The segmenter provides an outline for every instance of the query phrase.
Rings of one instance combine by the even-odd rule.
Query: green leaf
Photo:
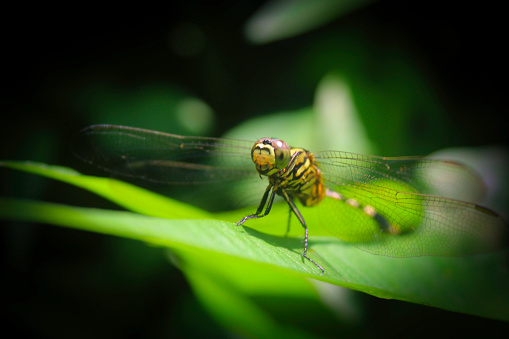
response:
[[[130,238],[168,247],[190,254],[193,261],[193,253],[204,258],[212,256],[217,263],[235,258],[236,264],[226,266],[234,277],[250,276],[251,269],[262,267],[267,274],[290,275],[295,279],[309,277],[371,294],[379,297],[403,300],[496,319],[509,320],[509,274],[505,268],[502,254],[494,254],[454,258],[446,257],[390,258],[368,254],[336,238],[313,236],[314,225],[310,225],[310,257],[325,267],[326,273],[320,277],[320,272],[314,265],[302,259],[302,236],[285,237],[283,232],[277,235],[262,232],[276,225],[281,229],[286,229],[286,223],[281,222],[288,213],[287,209],[277,205],[268,217],[251,221],[242,227],[218,218],[234,219],[236,215],[242,215],[246,211],[235,211],[226,218],[220,214],[214,215],[116,180],[84,176],[65,168],[32,163],[4,162],[0,165],[53,178],[90,190],[127,208],[142,214],[81,208],[40,202],[6,199],[0,200],[0,218],[35,221]],[[294,226],[291,232],[298,232],[299,228]],[[224,279],[231,281],[224,273]]]
[[[0,162],[0,166],[16,169],[43,176],[71,184],[95,193],[127,209],[138,213],[165,218],[186,218],[190,219],[211,217],[208,213],[195,207],[172,200],[130,184],[121,181],[108,178],[96,177],[83,175],[71,169],[58,166],[52,166],[44,164],[32,162],[15,162]]]

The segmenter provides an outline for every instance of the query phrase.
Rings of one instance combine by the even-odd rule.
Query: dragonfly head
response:
[[[261,174],[269,176],[278,172],[278,171],[287,167],[291,158],[291,153],[290,148],[287,143],[279,139],[266,138],[262,138],[255,143],[251,151],[252,159],[255,164],[257,171]]]

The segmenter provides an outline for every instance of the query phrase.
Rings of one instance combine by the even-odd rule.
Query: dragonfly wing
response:
[[[460,163],[448,160],[431,159],[420,157],[383,157],[363,155],[353,153],[333,151],[327,151],[314,154],[320,167],[330,181],[346,184],[364,183],[375,184],[379,182],[390,182],[401,185],[411,191],[423,194],[441,196],[466,201],[478,201],[485,195],[485,186],[479,175],[468,167]]]
[[[371,253],[396,257],[406,257],[426,255],[451,255],[483,253],[507,247],[508,227],[504,220],[494,212],[475,204],[429,194],[435,193],[452,196],[464,194],[470,197],[480,194],[483,188],[482,183],[474,173],[464,166],[454,162],[416,158],[388,158],[374,157],[341,152],[323,152],[316,155],[326,186],[333,191],[338,193],[341,198],[329,199],[327,215],[329,219],[323,221],[330,232]],[[467,184],[459,185],[464,179]],[[453,174],[454,180],[448,180]],[[348,220],[348,225],[341,221]]]
[[[156,183],[169,184],[194,184],[242,179],[248,177],[252,177],[256,172],[250,158],[251,142],[246,141],[222,139],[199,137],[188,137],[130,127],[107,125],[95,125],[87,128],[78,133],[73,142],[73,152],[84,161],[116,175],[144,180]]]

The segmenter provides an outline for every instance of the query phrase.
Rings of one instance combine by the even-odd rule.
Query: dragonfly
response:
[[[304,229],[302,257],[317,267],[323,275],[326,271],[319,263],[308,256],[308,226],[299,206],[317,209],[324,227],[330,234],[373,254],[393,257],[444,256],[486,253],[507,248],[508,225],[495,211],[466,200],[473,200],[485,190],[482,181],[477,174],[463,164],[454,161],[412,157],[385,157],[364,155],[340,151],[311,152],[303,148],[291,147],[284,141],[276,138],[262,138],[254,142],[250,141],[204,137],[182,136],[138,128],[113,125],[94,125],[79,131],[73,142],[73,153],[82,160],[114,175],[167,185],[203,185],[216,183],[221,187],[231,183],[253,180],[262,181],[266,185],[255,213],[246,216],[236,223],[240,226],[251,220],[268,216],[278,195],[285,201]],[[346,226],[342,220],[349,220]]]

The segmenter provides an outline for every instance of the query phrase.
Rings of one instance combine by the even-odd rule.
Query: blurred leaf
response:
[[[299,338],[316,337],[305,332],[306,325],[313,322],[315,317],[319,317],[321,322],[331,322],[331,314],[323,314],[325,308],[314,291],[314,287],[305,279],[298,279],[294,275],[272,269],[264,265],[247,264],[238,258],[219,255],[209,252],[205,253],[192,250],[176,250],[183,259],[180,265],[202,304],[214,317],[223,326],[246,337],[265,338]],[[285,317],[291,317],[291,321],[279,321],[284,312]],[[332,317],[332,323],[339,321],[336,317]],[[271,307],[275,303],[279,304],[277,308]],[[308,314],[313,311],[313,315]]]
[[[202,135],[214,131],[215,119],[215,113],[205,102],[172,86],[156,84],[141,86],[133,88],[113,83],[93,83],[81,90],[74,103],[81,110],[85,110],[94,124],[114,124],[119,123],[151,129],[163,130],[167,128],[172,128],[173,132],[181,134],[189,134]]]
[[[369,138],[353,101],[350,85],[347,81],[334,73],[330,73],[323,77],[317,87],[314,106],[294,111],[280,112],[247,120],[234,128],[224,135],[225,138],[250,140],[254,141],[262,137],[276,137],[284,140],[293,147],[301,147],[314,152],[328,150],[340,150],[365,154],[373,154],[375,148]]]
[[[401,32],[395,32],[388,29],[382,30],[367,23],[363,26],[325,33],[310,42],[295,68],[299,70],[304,82],[316,83],[325,81],[332,74],[342,79],[351,95],[351,101],[370,139],[376,146],[375,154],[387,156],[423,155],[442,147],[453,139],[458,144],[457,125],[448,121],[448,114],[442,88],[433,81],[432,74],[427,65],[412,54],[412,40],[404,43],[395,43],[394,39],[400,38],[403,42],[405,38]],[[339,145],[334,145],[336,150],[348,150]]]
[[[325,76],[321,80],[316,91],[315,97],[314,108],[316,115],[314,129],[318,145],[316,150],[336,150],[340,149],[344,151],[366,154],[374,154],[374,147],[363,124],[353,100],[350,85],[347,81],[334,73],[330,73]]]
[[[372,0],[273,0],[268,2],[249,19],[245,26],[245,34],[248,40],[254,43],[266,43],[283,39],[299,35],[307,32],[326,24],[334,19],[350,12],[365,4],[372,2]]]
[[[479,201],[481,205],[491,208],[504,217],[505,220],[509,220],[509,211],[508,207],[509,199],[509,154],[508,150],[500,146],[481,146],[483,147],[453,148],[443,149],[431,154],[430,157],[440,159],[448,159],[458,161],[466,164],[480,174],[483,179],[486,188],[484,194]]]
[[[327,274],[320,276],[319,270],[301,257],[302,245],[300,238],[288,238],[262,233],[250,227],[267,227],[276,221],[271,216],[249,223],[249,227],[240,227],[230,222],[211,219],[207,213],[163,197],[165,201],[168,216],[174,214],[188,218],[195,216],[196,220],[182,219],[166,219],[144,216],[128,212],[117,212],[71,207],[47,203],[5,199],[1,201],[0,215],[4,218],[35,221],[131,238],[173,248],[230,256],[242,259],[242,263],[228,267],[234,272],[249,271],[250,265],[261,264],[271,269],[279,268],[301,277],[310,277],[385,298],[392,298],[439,307],[450,310],[499,319],[509,320],[509,275],[503,264],[503,258],[500,254],[455,258],[431,257],[405,258],[391,258],[371,255],[332,237],[310,237],[310,256],[325,268]],[[106,187],[126,186],[121,192],[105,189],[104,180],[115,182],[115,180],[82,176],[69,169],[39,165],[3,162],[2,165],[47,176],[86,188],[112,198],[116,202],[125,206],[134,206],[131,201],[141,194],[153,195],[138,188],[129,188],[129,184],[109,183]],[[152,215],[160,214],[162,204],[156,203],[151,213],[149,203],[143,206],[144,213]]]

